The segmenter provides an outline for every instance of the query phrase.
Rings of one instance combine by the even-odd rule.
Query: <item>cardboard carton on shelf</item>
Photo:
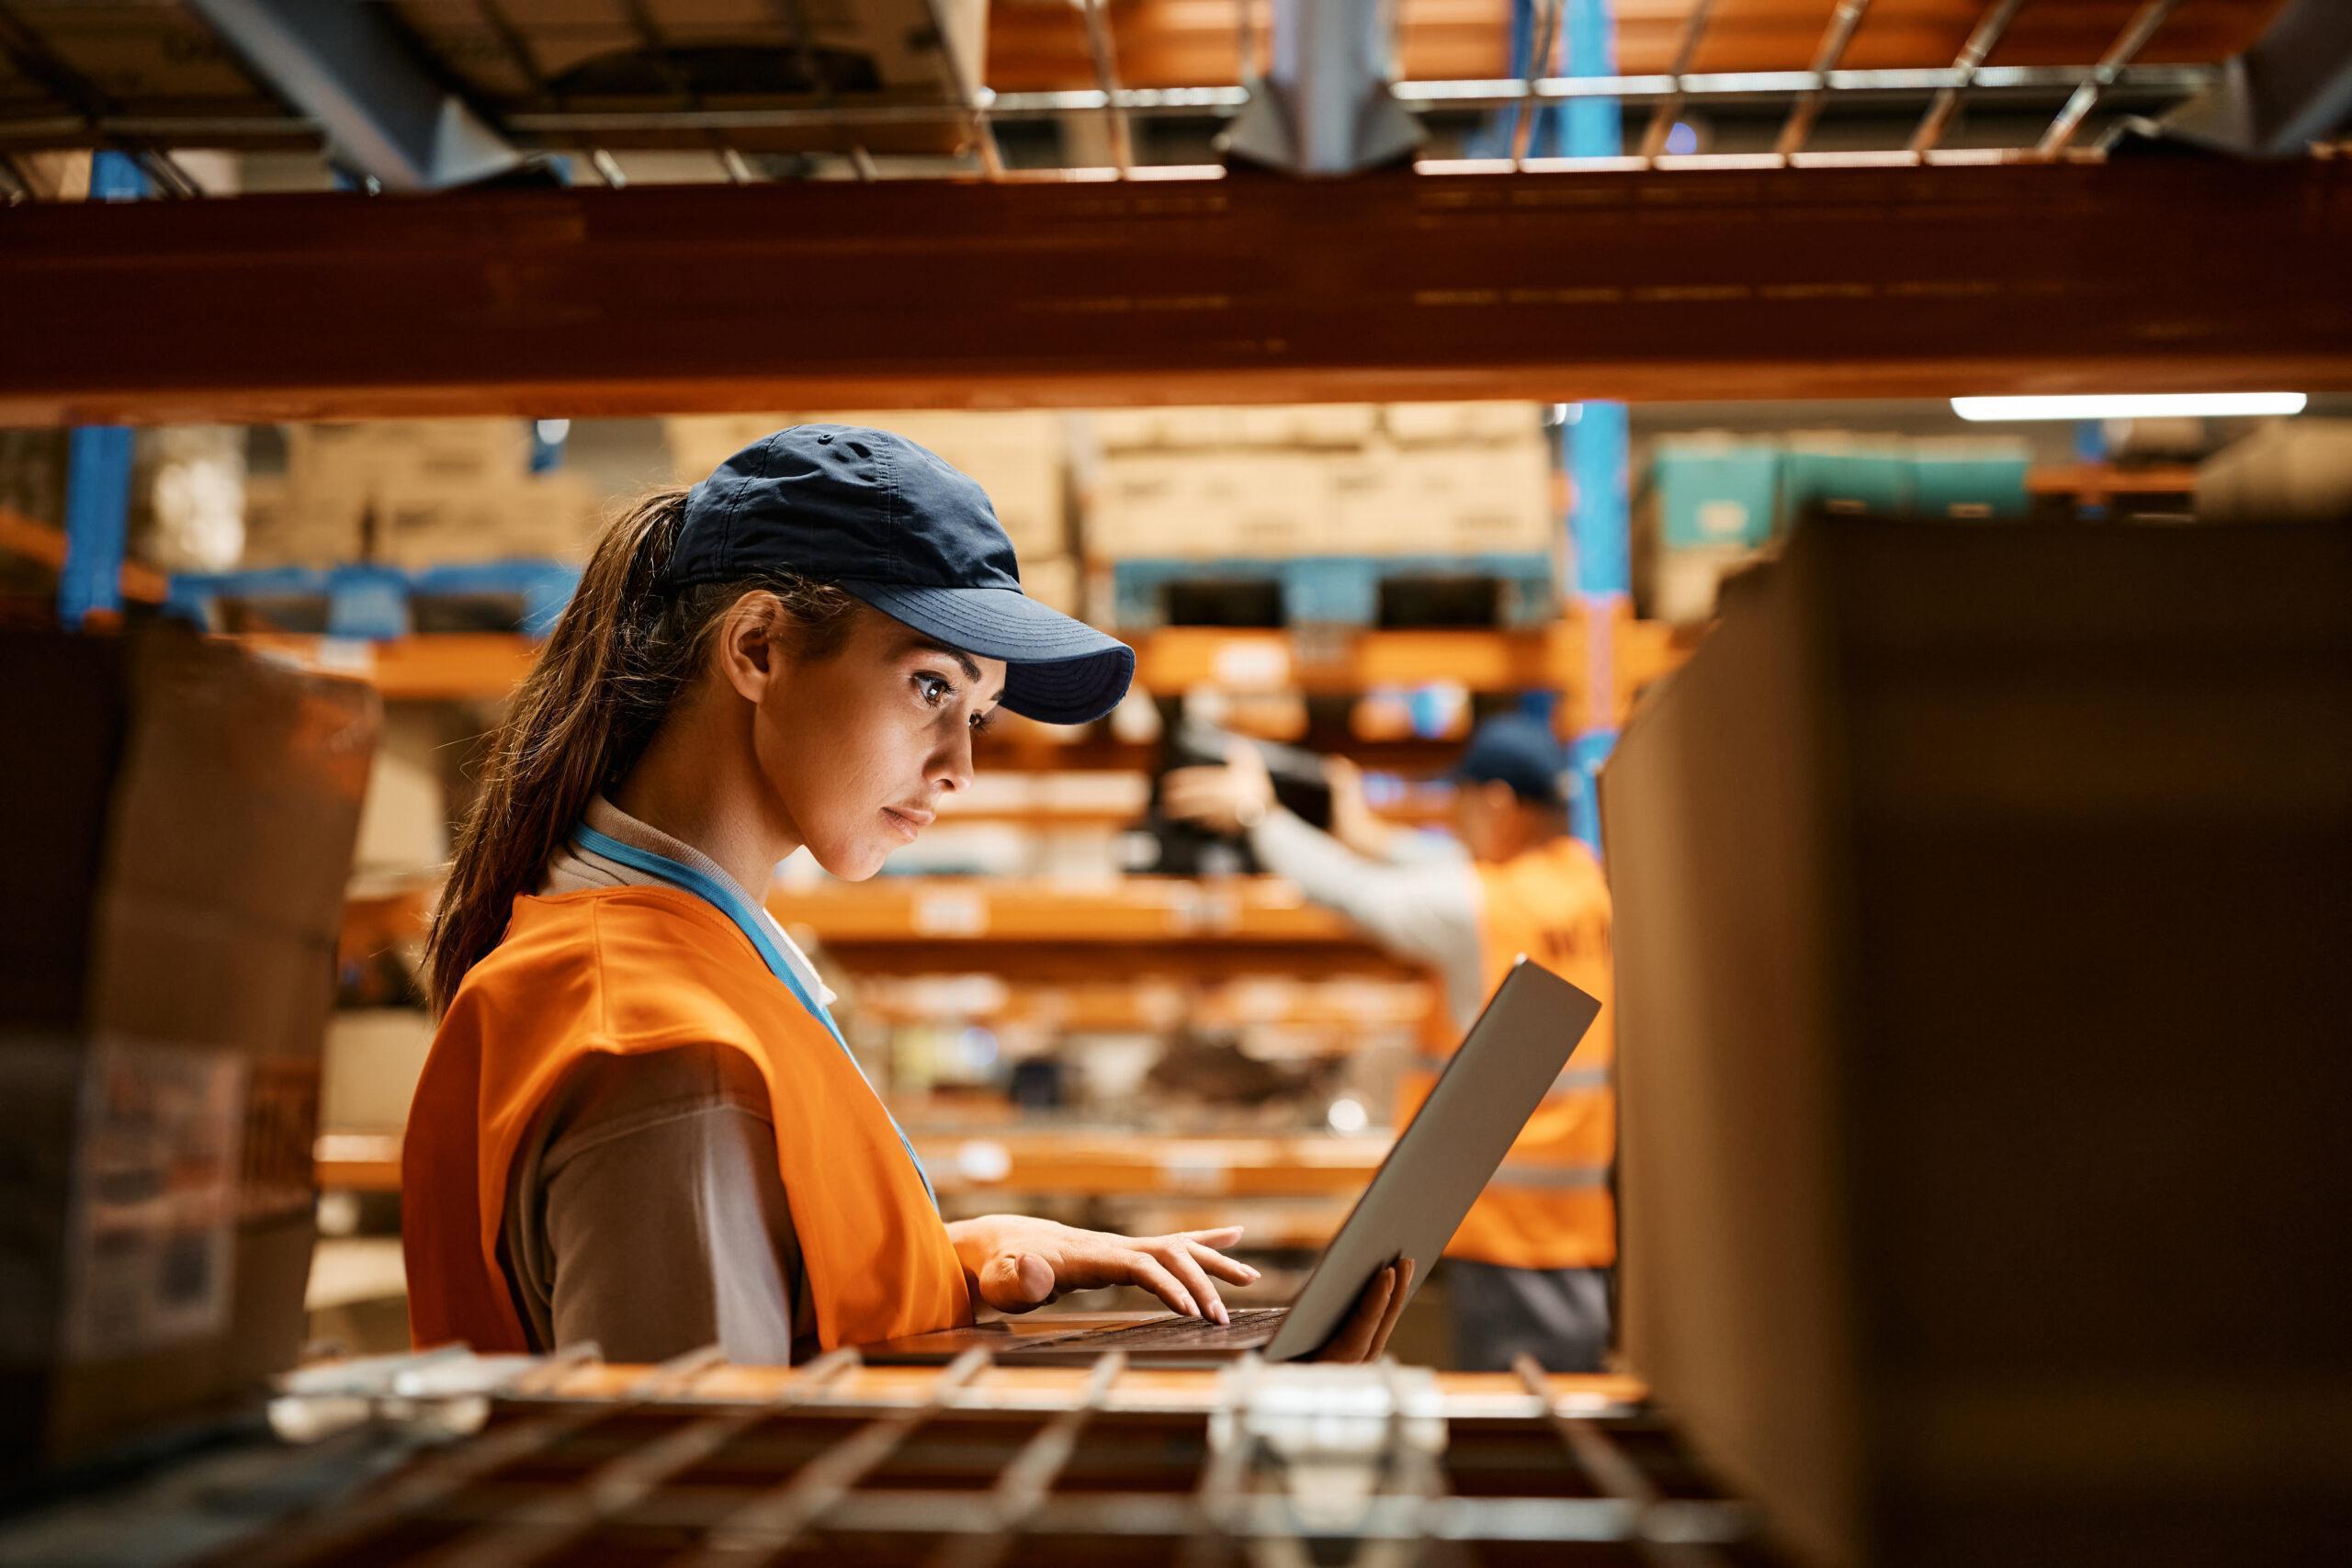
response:
[[[1406,445],[1451,445],[1487,443],[1510,443],[1541,439],[1544,426],[1544,405],[1522,401],[1455,401],[1387,404],[1381,411],[1382,428],[1390,440]]]
[[[1322,553],[1333,547],[1332,503],[1329,466],[1313,456],[1278,451],[1247,451],[1218,454],[1123,454],[1105,458],[1096,476],[1086,515],[1086,552],[1096,559],[1196,558],[1271,558]]]
[[[435,1030],[434,1019],[423,1010],[401,1008],[340,1010],[331,1015],[325,1031],[319,1121],[322,1128],[332,1133],[398,1133],[402,1129]]]
[[[370,491],[388,486],[461,487],[522,479],[529,470],[530,428],[520,419],[491,418],[434,421],[398,421],[290,426],[287,433],[287,474],[298,486],[346,488]]]
[[[378,717],[373,693],[353,682],[301,675],[171,626],[112,638],[0,630],[0,726],[38,744],[42,765],[0,772],[0,807],[26,829],[8,863],[8,902],[40,916],[0,922],[0,1136],[18,1173],[0,1197],[0,1474],[79,1458],[249,1386],[293,1363],[303,1336],[303,1295],[312,1237],[311,1145],[343,894]]]
[[[2352,518],[2352,420],[2298,418],[2275,422],[2229,445],[2199,466],[2196,478],[2197,516],[2210,522],[2344,521]]]
[[[1089,418],[1092,438],[1104,451],[1188,450],[1206,452],[1242,447],[1352,448],[1377,435],[1380,408],[1373,404],[1181,405],[1098,412]]]
[[[1025,596],[1066,615],[1084,619],[1084,575],[1080,563],[1071,557],[1049,557],[1034,560],[1023,558],[1021,562],[1021,581]]]
[[[1333,547],[1351,553],[1386,555],[1539,554],[1555,548],[1562,530],[1551,505],[1551,468],[1548,450],[1541,441],[1523,439],[1515,442],[1418,447],[1375,447],[1331,463],[1334,506]]]
[[[438,705],[401,705],[384,710],[379,743],[370,769],[352,862],[355,873],[373,878],[420,873],[447,863],[451,845],[450,776],[461,753],[448,714]]]
[[[498,482],[446,485],[417,482],[385,484],[371,498],[375,558],[390,565],[411,569],[514,559],[584,559],[603,513],[603,498],[580,475],[557,470]]]
[[[2352,968],[2341,961],[2344,894],[2352,875],[2352,534],[2339,527],[2011,526],[1833,518],[1801,526],[1780,561],[1737,581],[1708,640],[1634,714],[1600,778],[1603,839],[1615,903],[1624,1354],[1711,1464],[1806,1562],[1904,1568],[2044,1560],[2081,1564],[2331,1561],[2351,1512],[2351,1183],[2340,1110],[2352,1100]]]
[[[299,480],[285,475],[249,476],[244,486],[244,537],[239,565],[243,570],[283,566],[330,567],[361,559],[368,547],[368,517],[374,501],[368,485],[309,479]]]
[[[1764,560],[1765,552],[1741,546],[1696,546],[1659,549],[1651,556],[1645,614],[1651,619],[1682,626],[1695,626],[1713,618],[1726,579]]]

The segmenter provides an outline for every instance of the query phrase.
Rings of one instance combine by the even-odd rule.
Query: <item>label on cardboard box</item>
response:
[[[111,1042],[94,1046],[85,1061],[67,1235],[65,1351],[68,1361],[99,1360],[145,1352],[224,1332],[230,1319],[246,1063],[227,1052]]]

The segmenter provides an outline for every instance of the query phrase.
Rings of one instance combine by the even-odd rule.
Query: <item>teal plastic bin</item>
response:
[[[1923,516],[1968,519],[2021,518],[2029,513],[2028,457],[2023,452],[1952,453],[1925,452],[1913,455],[1911,481],[1916,511]]]
[[[1758,547],[1770,539],[1774,527],[1782,454],[1770,446],[1730,443],[1662,444],[1655,455],[1653,471],[1663,544],[1672,548],[1714,546]]]
[[[1781,515],[1790,523],[1812,512],[1881,516],[1899,515],[1907,511],[1910,500],[1909,470],[1902,450],[1892,446],[1846,449],[1793,447],[1783,452],[1781,466]]]

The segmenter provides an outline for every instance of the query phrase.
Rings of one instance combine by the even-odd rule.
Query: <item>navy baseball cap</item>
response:
[[[663,579],[666,589],[735,581],[775,567],[835,585],[893,618],[964,652],[1007,661],[1003,707],[1053,724],[1100,718],[1117,705],[1129,687],[1136,664],[1132,648],[1023,595],[1013,548],[981,486],[926,448],[885,430],[813,423],[782,430],[740,451],[689,491],[680,534]]]
[[[1450,776],[1457,783],[1479,784],[1506,783],[1521,800],[1555,807],[1566,806],[1572,788],[1572,763],[1566,748],[1554,735],[1546,723],[1526,715],[1514,713],[1490,716],[1476,728],[1462,759]]]

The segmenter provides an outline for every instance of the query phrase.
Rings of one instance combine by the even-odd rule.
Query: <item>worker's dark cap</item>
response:
[[[1521,800],[1557,807],[1566,805],[1572,790],[1572,763],[1564,744],[1555,737],[1547,724],[1524,714],[1506,714],[1490,717],[1477,726],[1464,753],[1451,776],[1458,783],[1483,784],[1498,782],[1508,784]]]
[[[1136,654],[1127,645],[1023,595],[1013,547],[981,486],[927,449],[888,431],[834,424],[810,424],[780,431],[740,451],[690,491],[680,534],[663,580],[666,588],[739,581],[778,567],[836,586],[900,622],[960,650],[1008,662],[1004,707],[1046,723],[1079,723],[1101,717],[1118,705],[1132,681]]]

